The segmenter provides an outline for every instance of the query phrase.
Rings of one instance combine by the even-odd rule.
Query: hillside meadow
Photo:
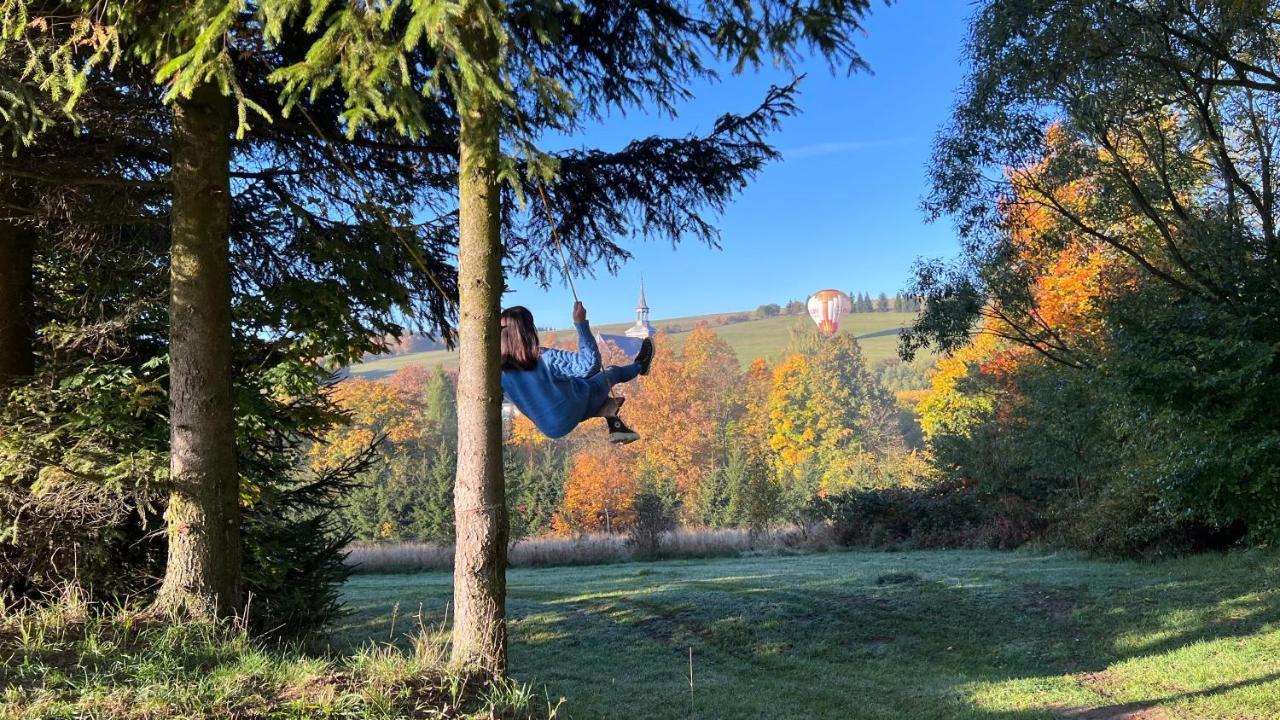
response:
[[[1147,563],[1094,561],[1063,552],[917,551],[902,553],[846,552],[513,570],[508,573],[512,671],[517,679],[533,680],[553,704],[566,697],[556,717],[593,719],[834,718],[858,720],[1059,720],[1257,720],[1280,715],[1280,557],[1256,551]],[[450,598],[451,578],[445,571],[414,574],[357,576],[347,583],[344,596],[353,612],[332,638],[336,649],[394,640],[422,625],[440,627]]]
[[[700,322],[712,325],[715,332],[732,346],[744,368],[757,358],[774,361],[784,353],[794,329],[810,327],[813,322],[806,316],[778,316],[728,324],[719,324],[732,313],[654,320],[653,325],[660,331],[667,331],[667,338],[678,353],[690,333]],[[896,356],[899,333],[911,324],[917,314],[902,312],[851,313],[842,320],[840,332],[855,335],[869,364]],[[374,359],[348,368],[350,375],[371,379],[386,377],[407,366],[418,365],[431,369],[441,368],[457,369],[457,352],[445,350],[435,350]],[[598,332],[605,334],[620,334],[632,323],[614,323],[592,327]],[[573,340],[572,329],[561,329],[553,332],[561,340]]]

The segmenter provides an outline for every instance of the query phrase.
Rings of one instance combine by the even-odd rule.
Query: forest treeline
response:
[[[716,523],[714,509],[720,478],[749,476],[793,514],[797,496],[816,497],[812,515],[837,523],[850,543],[1014,546],[1034,540],[1118,555],[1146,555],[1273,542],[1280,531],[1280,271],[1275,165],[1280,125],[1280,45],[1277,3],[1134,3],[1099,0],[994,0],[977,8],[965,53],[973,64],[950,121],[936,141],[926,213],[955,223],[963,240],[959,258],[921,261],[904,296],[922,299],[921,314],[901,343],[904,356],[927,348],[944,354],[915,407],[926,444],[916,463],[928,471],[885,478],[866,473],[858,452],[890,458],[878,434],[886,425],[849,417],[849,437],[828,445],[820,425],[835,415],[812,407],[768,405],[770,431],[755,431],[751,402],[719,399],[752,396],[753,374],[738,375],[714,401],[721,409],[686,417],[686,398],[667,403],[663,412],[691,428],[688,446],[665,448],[674,454],[721,443],[718,461],[705,465],[689,454],[689,473],[672,472],[640,451],[625,465],[583,448],[570,460],[564,505],[585,510],[559,516],[560,527],[591,526],[603,508],[621,518],[610,492],[655,489],[683,520]],[[815,357],[801,353],[760,371],[773,388],[802,380]],[[881,392],[859,376],[854,394],[873,399]],[[702,417],[723,421],[708,434]]]
[[[904,351],[931,345],[946,352],[920,412],[937,470],[964,486],[927,498],[922,506],[973,495],[991,522],[1032,524],[1072,544],[1114,554],[1148,554],[1274,541],[1280,528],[1280,242],[1277,236],[1275,159],[1280,118],[1280,53],[1276,3],[999,2],[989,3],[976,15],[967,48],[974,64],[950,123],[937,138],[927,212],[956,220],[964,236],[963,254],[952,262],[921,262],[911,293],[926,298],[925,311],[905,338]]]
[[[874,297],[870,293],[850,291],[846,293],[851,300],[849,311],[857,313],[884,312],[920,312],[922,305],[921,299],[913,296],[897,293],[891,296],[882,291]],[[754,312],[755,318],[764,318],[782,315],[807,315],[807,305],[799,300],[791,300],[784,304],[770,303],[759,306]]]
[[[508,420],[504,451],[511,537],[603,531],[627,532],[640,522],[671,526],[764,528],[810,522],[815,499],[854,488],[883,488],[920,483],[929,471],[916,447],[911,409],[901,407],[891,388],[910,391],[927,383],[922,367],[890,360],[869,368],[851,334],[824,339],[805,322],[794,333],[788,352],[772,365],[758,358],[744,371],[733,348],[706,325],[693,329],[678,356],[660,333],[652,374],[614,390],[626,399],[625,416],[644,441],[623,447],[608,443],[603,423],[587,422],[567,438],[549,441],[518,413]],[[348,412],[349,423],[331,431],[312,451],[311,462],[318,473],[340,466],[380,437],[379,458],[342,513],[356,539],[364,541],[430,540],[452,542],[452,464],[457,428],[452,402],[455,374],[410,365],[384,380],[347,379],[336,385],[332,398]],[[623,355],[606,342],[605,356],[621,363]]]

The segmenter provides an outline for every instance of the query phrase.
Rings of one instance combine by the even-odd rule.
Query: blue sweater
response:
[[[601,357],[595,340],[587,322],[575,323],[580,349],[576,352],[547,348],[543,349],[536,367],[530,370],[503,370],[501,380],[503,392],[535,425],[541,432],[551,438],[558,438],[568,434],[595,408],[588,407],[594,383],[586,379],[601,372]]]

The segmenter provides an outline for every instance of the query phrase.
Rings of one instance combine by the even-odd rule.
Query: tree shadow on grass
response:
[[[1122,702],[1074,682],[1075,678],[1102,674],[1116,663],[1160,656],[1197,643],[1253,635],[1280,619],[1280,607],[1259,585],[1224,587],[1220,579],[1163,577],[1158,566],[1136,566],[1150,577],[1091,578],[1011,575],[971,582],[933,579],[930,572],[890,573],[841,583],[825,577],[796,583],[767,577],[700,578],[666,584],[635,595],[622,591],[554,604],[532,622],[515,623],[515,662],[589,712],[571,717],[597,717],[589,711],[618,705],[642,709],[629,717],[687,717],[687,713],[643,704],[648,697],[668,694],[683,675],[683,659],[690,648],[701,661],[710,703],[719,713],[699,717],[889,717],[990,719],[1077,717],[1091,720],[1168,717],[1155,708],[1168,702],[1208,697],[1277,680],[1275,675],[1244,679],[1210,688]],[[992,685],[1031,697],[1034,709],[1005,711],[981,708],[971,692]],[[582,657],[582,664],[560,673],[565,658]],[[580,702],[583,692],[605,696]],[[780,712],[773,702],[793,703]]]
[[[1186,700],[1207,698],[1242,689],[1263,685],[1280,680],[1280,671],[1265,675],[1194,691],[1188,691],[1144,700],[1090,707],[1070,708],[1055,708],[1051,712],[1065,720],[1155,720],[1166,716],[1159,710],[1160,706]],[[1025,713],[1016,712],[1010,713],[991,712],[984,716],[993,720],[1010,719],[1025,717]]]

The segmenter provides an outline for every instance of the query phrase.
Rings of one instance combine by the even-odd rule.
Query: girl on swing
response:
[[[589,417],[603,417],[607,424],[610,441],[614,443],[631,443],[640,437],[617,416],[624,399],[610,397],[611,386],[648,374],[654,351],[652,340],[646,337],[632,364],[601,368],[601,357],[581,302],[575,302],[572,314],[580,345],[577,352],[541,347],[532,314],[522,306],[510,307],[501,313],[502,388],[507,397],[549,438],[559,438],[567,434]]]

